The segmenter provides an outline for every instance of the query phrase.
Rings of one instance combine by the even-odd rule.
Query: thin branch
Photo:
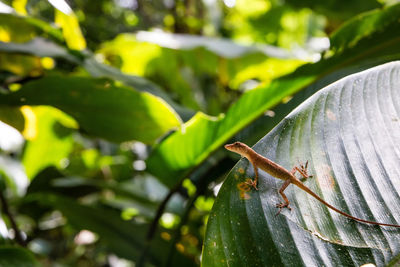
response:
[[[147,241],[149,241],[153,238],[155,233],[157,229],[159,219],[160,219],[163,214],[167,204],[172,196],[180,189],[183,181],[182,179],[176,186],[170,190],[168,194],[160,205],[157,210],[156,215],[153,220],[151,225],[150,226],[147,236]]]
[[[4,195],[4,190],[1,190],[0,188],[0,199],[1,203],[2,211],[9,219],[11,226],[15,233],[15,239],[18,244],[24,247],[26,246],[26,243],[18,227],[14,218],[9,209],[9,206],[7,201]]]

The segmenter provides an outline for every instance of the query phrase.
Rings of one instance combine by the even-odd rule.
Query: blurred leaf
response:
[[[79,229],[86,229],[98,233],[100,237],[100,241],[105,243],[109,250],[120,256],[134,261],[137,260],[145,244],[145,238],[147,230],[147,225],[124,221],[120,218],[120,214],[113,211],[101,208],[82,205],[72,199],[51,194],[33,194],[30,199],[35,199],[45,206],[51,206],[61,211],[67,218],[70,223]],[[168,243],[160,237],[160,233],[157,234],[152,247],[149,253],[149,261],[159,267],[167,257],[167,252]],[[194,266],[193,262],[179,253],[175,253],[178,254],[174,266]]]
[[[399,224],[400,201],[396,187],[397,174],[400,170],[397,163],[399,159],[398,150],[400,142],[399,108],[400,62],[393,62],[345,78],[325,88],[306,101],[281,122],[276,128],[262,139],[254,148],[257,152],[290,169],[300,161],[309,160],[309,171],[315,177],[305,182],[312,190],[334,206],[356,217],[374,221]],[[276,189],[282,183],[261,170],[258,191],[241,186],[241,182],[253,175],[253,167],[243,158],[230,173],[220,191],[209,219],[203,254],[203,266],[219,266],[222,261],[226,266],[256,265],[260,266],[281,265],[305,265],[309,262],[322,261],[325,265],[358,266],[368,263],[383,265],[400,252],[400,231],[395,228],[374,226],[353,221],[330,210],[307,194],[294,186],[285,192],[295,209],[291,211],[283,211],[280,216],[275,216],[276,211],[275,204],[281,201]]]
[[[150,94],[138,92],[126,87],[118,85],[109,80],[78,77],[51,76],[24,84],[18,91],[0,96],[0,103],[4,105],[51,105],[67,113],[77,120],[81,128],[91,134],[116,142],[120,142],[134,139],[146,143],[151,143],[172,128],[180,125],[180,119],[176,114],[164,101]]]
[[[106,205],[122,210],[129,208],[134,208],[140,211],[140,218],[151,219],[155,215],[158,206],[168,193],[168,189],[157,180],[150,176],[143,177],[139,176],[132,180],[124,182],[116,182],[115,180],[107,181],[96,179],[85,178],[76,176],[66,176],[52,166],[43,170],[35,176],[28,189],[28,193],[54,193],[74,198],[83,196],[104,190],[103,192],[114,192],[114,198],[106,197],[100,201]],[[179,196],[175,196],[167,205],[166,212],[170,212],[176,214],[181,214],[183,209],[183,198]]]
[[[193,114],[191,110],[175,103],[168,94],[163,91],[159,86],[143,77],[125,74],[116,68],[98,62],[89,52],[81,53],[74,51],[69,51],[65,48],[49,40],[37,37],[31,41],[24,43],[0,42],[0,51],[5,52],[4,54],[0,54],[0,59],[2,56],[4,60],[0,60],[0,68],[8,70],[12,72],[23,76],[42,66],[37,58],[18,55],[23,54],[33,55],[41,57],[51,57],[64,59],[76,64],[81,64],[93,77],[104,77],[120,81],[127,85],[132,87],[137,90],[147,92],[160,97],[173,107],[176,112],[181,116],[184,121],[188,120]],[[30,66],[32,63],[26,61],[29,59],[38,65]],[[40,72],[36,71],[37,74],[41,73],[41,67]],[[84,60],[82,64],[81,60]]]
[[[365,13],[359,15],[352,19],[348,21],[343,25],[338,30],[333,33],[330,39],[331,45],[330,49],[336,52],[338,51],[342,51],[347,48],[351,48],[357,45],[359,42],[368,38],[373,34],[384,30],[388,28],[392,25],[398,25],[398,17],[400,6],[399,4],[392,7],[387,8],[382,11],[380,10],[375,10]]]
[[[84,196],[90,193],[97,192],[97,191],[89,182],[85,183],[74,183],[75,178],[71,177],[65,178],[65,174],[61,173],[59,169],[58,169],[53,166],[49,166],[40,171],[32,180],[28,187],[27,194],[42,193],[52,193],[70,197],[75,198]],[[70,186],[58,187],[54,185],[55,181],[58,179],[64,179],[64,178],[68,180],[70,184],[74,184],[76,186]],[[92,179],[84,179],[89,181]]]
[[[82,64],[85,69],[94,77],[104,77],[120,81],[127,85],[136,89],[136,90],[148,92],[162,98],[178,112],[181,117],[188,118],[194,114],[188,109],[176,104],[158,85],[142,77],[138,76],[124,74],[116,68],[100,63],[87,52],[83,53],[69,51],[65,48],[49,40],[37,37],[31,41],[24,43],[0,42],[0,51],[5,52],[4,56],[13,58],[12,62],[7,61],[7,64],[0,64],[1,65],[6,65],[8,70],[15,70],[10,66],[14,66],[19,69],[26,68],[26,63],[15,62],[15,58],[21,58],[21,55],[11,55],[14,54],[24,54],[33,55],[41,57],[48,57],[61,58],[76,64]],[[79,60],[84,59],[83,65]],[[12,71],[15,73],[20,73],[17,71]]]
[[[78,20],[72,10],[67,14],[57,9],[55,12],[55,23],[59,25],[62,29],[65,40],[69,48],[76,50],[82,50],[86,48],[86,42],[84,38],[80,29]]]
[[[340,75],[340,70],[356,66],[370,65],[372,63],[383,62],[400,58],[400,41],[397,37],[400,33],[400,21],[396,20],[385,23],[370,34],[361,39],[356,36],[352,37],[357,40],[357,45],[342,51],[317,63],[302,66],[293,73],[273,81],[269,86],[259,88],[246,92],[227,112],[224,117],[211,118],[199,113],[184,125],[181,130],[174,133],[169,136],[155,148],[147,161],[148,170],[168,186],[172,186],[185,176],[190,170],[201,163],[214,151],[255,119],[287,97],[309,86],[315,90],[320,88],[312,87],[329,74],[336,73]],[[375,19],[377,13],[389,13],[400,17],[400,4],[381,10],[377,10],[368,16],[364,16],[362,20]],[[352,26],[357,27],[358,23],[354,22]]]
[[[0,246],[0,267],[37,267],[41,266],[38,261],[34,258],[33,254],[28,250],[23,248],[17,247],[4,246]]]
[[[0,60],[5,69],[24,76],[31,72],[33,68],[26,61],[31,58],[25,56],[9,54],[12,53],[17,53],[35,55],[41,57],[53,57],[65,59],[76,64],[81,64],[80,60],[84,60],[82,65],[93,77],[105,77],[123,82],[125,84],[141,91],[145,91],[160,97],[164,99],[168,104],[172,106],[185,121],[193,115],[193,112],[187,108],[179,105],[171,99],[169,95],[162,90],[159,86],[143,77],[125,74],[116,68],[99,63],[88,51],[78,52],[80,51],[68,51],[67,49],[52,41],[62,42],[63,38],[59,30],[56,29],[46,22],[29,17],[22,17],[10,14],[0,14],[0,50],[8,54],[0,55],[6,59]],[[41,37],[37,37],[37,35],[45,37],[48,35],[53,40],[48,40]],[[34,57],[38,66],[40,66],[40,61]],[[41,68],[40,71],[36,71],[36,76],[41,73]],[[134,62],[138,63],[136,58]],[[23,60],[25,62],[18,62]]]
[[[230,8],[224,20],[224,27],[229,31],[232,38],[243,43],[267,43],[291,50],[307,46],[307,42],[318,36],[325,36],[325,17],[309,9],[305,8],[294,11],[292,7],[283,2],[256,0],[237,0],[234,7]]]
[[[295,7],[308,8],[312,9],[329,17],[329,19],[334,21],[337,23],[350,18],[362,12],[365,12],[382,6],[382,1],[368,0],[354,0],[349,2],[341,0],[314,1],[310,0],[303,0],[299,1],[293,0],[288,0],[287,3]]]
[[[40,20],[34,18],[9,14],[0,13],[0,50],[7,52],[11,50],[20,50],[17,52],[21,52],[21,47],[16,46],[15,48],[11,45],[6,45],[7,42],[22,43],[30,41],[38,34],[51,37],[59,42],[62,37],[55,29],[48,24]],[[42,67],[40,59],[31,56],[2,53],[0,53],[0,69],[9,71],[20,76],[39,76],[42,72]],[[39,51],[43,51],[40,46],[38,48],[38,43],[32,43],[29,48],[30,50],[35,49]],[[54,46],[51,47],[54,53]],[[47,43],[47,48],[50,48]]]
[[[5,42],[27,42],[31,40],[39,34],[43,37],[48,37],[59,42],[63,41],[62,33],[57,29],[42,20],[27,16],[19,16],[14,14],[10,14],[0,13],[0,41]]]
[[[47,188],[44,189],[50,189],[50,191],[56,188],[71,188],[81,186],[92,186],[110,190],[116,193],[117,195],[127,197],[132,200],[137,200],[138,202],[142,202],[149,205],[153,205],[153,208],[156,207],[155,202],[152,201],[145,188],[138,188],[128,184],[130,183],[117,183],[113,181],[108,182],[96,179],[92,179],[76,177],[66,177],[62,178],[52,177],[58,179],[52,179],[51,183],[48,180]],[[164,190],[161,195],[166,195],[166,190]],[[39,190],[36,191],[44,191],[43,188]]]
[[[171,51],[163,52],[162,48],[154,44],[145,43],[141,42],[137,42],[135,36],[131,34],[123,34],[118,36],[115,40],[105,43],[99,51],[113,66],[120,68],[122,72],[151,78],[153,75],[153,80],[161,84],[165,84],[178,95],[182,104],[190,108],[196,109],[200,108],[194,98],[194,92],[188,83],[184,81],[179,72],[179,64]],[[118,62],[113,62],[114,58]],[[164,67],[168,64],[168,68]],[[170,74],[174,72],[174,76]]]
[[[4,70],[15,74],[21,76],[37,76],[41,75],[43,71],[42,66],[40,60],[36,57],[23,55],[19,55],[0,53],[0,70]]]
[[[5,42],[26,42],[30,40],[34,37],[37,32],[35,27],[29,23],[22,17],[12,14],[8,14],[0,13],[0,41]],[[19,29],[18,31],[15,29]]]
[[[63,160],[66,160],[73,147],[73,138],[71,129],[65,127],[62,123],[66,120],[71,120],[68,116],[56,109],[49,107],[42,106],[33,108],[33,111],[35,115],[36,133],[31,139],[27,141],[25,149],[23,154],[22,161],[25,167],[27,176],[31,179],[40,171],[46,167],[53,165],[59,167],[63,166]]]
[[[0,51],[8,53],[15,53],[28,54],[35,55],[41,57],[48,57],[63,58],[70,61],[75,63],[79,63],[79,59],[77,57],[70,53],[64,48],[46,39],[39,37],[37,37],[32,40],[28,42],[24,43],[0,42]]]
[[[261,83],[264,84],[269,84],[274,79],[294,71],[298,67],[304,64],[305,62],[301,60],[292,59],[266,58],[261,58],[259,53],[254,54],[250,54],[242,58],[229,60],[226,64],[227,77],[220,77],[227,79],[228,86],[234,89],[241,89],[245,90],[252,89]],[[245,82],[250,82],[248,89]],[[221,73],[223,73],[225,69],[220,69]]]
[[[96,179],[91,179],[75,177],[66,177],[62,178],[52,179],[47,186],[47,188],[41,188],[41,192],[45,191],[52,192],[60,192],[58,191],[70,192],[77,191],[78,188],[91,187],[98,189],[104,189],[109,190],[115,193],[115,197],[111,199],[106,198],[103,202],[114,207],[118,207],[122,209],[127,208],[134,208],[140,212],[140,216],[151,219],[154,215],[157,209],[157,207],[160,201],[151,198],[151,194],[147,192],[146,188],[136,187],[129,183],[125,183],[107,182]],[[168,193],[164,191],[159,195],[164,197]]]
[[[239,58],[250,53],[260,52],[264,54],[268,57],[281,58],[289,58],[294,56],[287,51],[278,47],[260,44],[256,46],[243,45],[233,42],[229,39],[200,36],[185,34],[174,34],[157,31],[152,32],[140,31],[135,36],[138,41],[156,44],[162,47],[179,50],[192,50],[199,47],[203,47],[217,55],[224,58]]]
[[[178,104],[172,100],[170,96],[165,92],[156,84],[142,77],[133,75],[128,75],[123,73],[118,69],[111,66],[106,65],[99,62],[93,58],[87,58],[84,63],[85,68],[92,76],[97,77],[104,77],[120,81],[127,85],[132,87],[137,90],[141,91],[148,92],[156,96],[160,97],[168,103],[180,116],[184,121],[188,120],[193,114],[191,110]]]
[[[272,79],[287,73],[291,71],[304,62],[294,56],[278,48],[269,46],[241,46],[228,40],[187,35],[173,35],[165,33],[157,33],[141,32],[137,35],[127,34],[121,34],[110,42],[105,43],[98,53],[110,64],[121,69],[125,73],[143,76],[165,86],[165,89],[171,91],[173,96],[182,104],[196,110],[207,110],[214,114],[222,112],[224,104],[230,100],[223,87],[230,87],[237,90],[243,82],[253,79],[262,82],[268,82]],[[211,79],[216,80],[218,84],[210,84]],[[269,57],[268,55],[276,56],[276,58]],[[143,40],[147,42],[139,42]]]

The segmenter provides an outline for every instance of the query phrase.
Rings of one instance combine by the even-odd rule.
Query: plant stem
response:
[[[24,247],[26,246],[26,243],[22,235],[12,214],[11,214],[7,200],[4,195],[4,190],[0,190],[0,199],[2,210],[2,211],[9,219],[11,226],[15,233],[15,239],[18,244]]]
[[[186,223],[189,216],[189,214],[196,200],[201,194],[199,190],[189,199],[189,200],[186,205],[186,207],[184,213],[181,217],[181,220],[179,224],[176,229],[172,239],[171,238],[169,252],[164,266],[169,267],[167,266],[172,266],[172,260],[175,253],[175,245],[179,240],[181,236],[181,229]]]

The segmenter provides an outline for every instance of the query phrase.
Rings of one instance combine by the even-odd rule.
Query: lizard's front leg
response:
[[[287,179],[282,186],[279,191],[279,193],[282,197],[284,201],[284,203],[280,203],[276,204],[276,207],[280,209],[279,210],[276,214],[275,216],[276,216],[281,213],[282,208],[288,208],[290,210],[292,209],[289,206],[290,203],[287,197],[284,193],[284,190],[290,185],[291,181],[288,179]]]
[[[258,169],[256,165],[253,161],[250,160],[250,162],[252,165],[254,169],[254,173],[255,177],[254,180],[248,179],[247,179],[245,183],[253,187],[257,190],[258,190],[257,186],[258,180]]]
[[[298,168],[297,166],[293,167],[293,168],[291,172],[292,175],[295,175],[296,172],[299,172],[301,176],[305,179],[313,177],[312,175],[309,175],[307,170],[308,164],[308,160],[305,165],[301,164],[300,163]]]

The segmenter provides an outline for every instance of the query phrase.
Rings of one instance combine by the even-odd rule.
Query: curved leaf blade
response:
[[[256,151],[289,169],[300,161],[309,160],[309,170],[315,177],[304,183],[329,203],[355,217],[387,223],[400,224],[400,185],[398,181],[400,153],[400,73],[400,62],[392,62],[345,78],[321,90],[296,109],[254,147]],[[317,261],[324,265],[361,265],[366,263],[385,264],[400,252],[400,230],[396,228],[373,226],[352,221],[328,209],[297,187],[289,187],[286,192],[294,211],[284,211],[277,218],[275,204],[281,201],[277,191],[282,182],[260,171],[259,191],[251,190],[242,183],[248,177],[253,177],[252,166],[243,158],[228,176],[216,200],[208,223],[203,254],[203,266],[240,266],[244,264],[251,266],[290,265],[305,265]]]
[[[343,25],[336,31],[332,35],[330,39],[331,45],[331,50],[339,51],[348,48],[355,46],[358,42],[383,28],[384,28],[391,24],[395,23],[398,19],[398,13],[399,5],[396,5],[390,8],[387,8],[382,12],[375,10],[363,13],[355,17],[347,22]]]
[[[82,77],[49,76],[23,85],[20,90],[12,93],[0,95],[0,104],[7,105],[51,105],[71,115],[79,124],[82,128],[90,134],[116,142],[122,142],[134,139],[146,143],[151,143],[171,129],[180,125],[180,117],[163,100],[148,93],[138,92],[130,88],[118,85],[107,79],[97,79]]]
[[[0,27],[4,29],[10,37],[9,40],[1,40],[6,42],[0,42],[0,50],[8,54],[22,54],[35,55],[41,57],[47,57],[62,58],[76,64],[81,64],[92,77],[102,77],[120,81],[136,90],[141,91],[148,92],[163,99],[178,112],[178,113],[185,121],[191,117],[194,112],[174,102],[167,93],[166,93],[156,84],[140,76],[130,75],[122,73],[119,69],[101,63],[96,60],[89,50],[81,51],[68,49],[66,45],[62,45],[63,39],[61,31],[48,23],[31,17],[24,16],[20,16],[13,14],[0,14]],[[49,40],[43,37],[51,37]]]

